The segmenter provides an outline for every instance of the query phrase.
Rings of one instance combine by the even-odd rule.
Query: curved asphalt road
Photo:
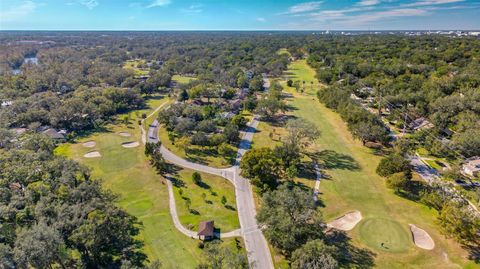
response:
[[[237,209],[241,227],[241,232],[244,239],[250,265],[253,268],[267,269],[274,268],[270,252],[266,240],[258,226],[255,217],[256,213],[251,186],[248,180],[240,176],[240,171],[239,164],[242,157],[250,147],[252,139],[258,125],[258,121],[255,117],[252,122],[249,123],[240,143],[235,165],[229,168],[221,169],[207,166],[191,162],[177,156],[162,145],[161,150],[163,157],[168,161],[182,167],[223,177],[227,179],[233,183],[235,187],[236,201]],[[158,142],[159,123],[156,119],[149,127],[147,139],[148,142]]]

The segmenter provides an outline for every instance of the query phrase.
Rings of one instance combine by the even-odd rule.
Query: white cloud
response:
[[[169,0],[153,0],[150,5],[146,6],[148,7],[146,8],[159,7],[165,6],[170,4],[172,2]]]
[[[284,14],[295,14],[309,12],[317,10],[323,2],[321,1],[315,1],[311,2],[307,2],[295,5],[290,7],[287,12],[281,13]]]
[[[92,9],[99,5],[99,2],[96,0],[81,0],[79,3],[84,6],[91,10]]]
[[[408,4],[403,5],[406,6],[422,6],[439,5],[454,3],[463,2],[466,0],[421,0],[423,1],[419,1]]]
[[[331,19],[343,18],[349,16],[348,13],[354,13],[370,11],[375,9],[374,7],[370,6],[366,6],[364,7],[355,7],[342,9],[334,10],[325,10],[309,14],[309,16],[314,18],[318,20],[325,21]]]
[[[193,4],[191,5],[187,8],[181,9],[182,12],[187,13],[201,13],[203,11],[202,7],[204,6],[200,4]]]
[[[368,12],[356,15],[345,14],[344,12],[338,11],[337,12],[333,11],[324,12],[313,19],[320,22],[334,22],[334,23],[346,26],[357,26],[364,25],[367,23],[389,19],[401,17],[406,17],[423,16],[428,14],[428,11],[424,9],[408,8],[396,8],[396,9]]]
[[[378,0],[361,0],[361,1],[357,3],[357,5],[362,6],[371,6],[379,4],[382,1]]]
[[[20,5],[6,9],[1,8],[3,9],[0,11],[0,22],[2,21],[6,22],[7,21],[14,21],[24,17],[31,14],[38,6],[35,2],[31,1],[23,1]]]
[[[266,19],[262,17],[258,17],[256,20],[260,22],[265,22],[266,20]]]
[[[318,6],[309,11],[303,11],[296,13],[289,9],[289,12],[283,13],[299,18],[297,22],[290,22],[291,24],[285,27],[292,29],[304,29],[307,27],[310,29],[331,27],[339,29],[356,29],[363,28],[368,25],[370,27],[375,26],[381,28],[389,21],[402,18],[402,20],[407,21],[409,17],[414,17],[427,16],[432,14],[437,10],[476,8],[465,0],[410,0],[406,3],[395,0],[356,0],[356,2],[347,7],[338,9],[324,10]],[[451,5],[454,3],[459,3],[462,2],[466,5]],[[307,10],[300,8],[299,10]]]
[[[367,13],[355,16],[349,18],[350,21],[355,22],[362,23],[376,21],[383,19],[390,18],[399,17],[403,17],[420,16],[424,15],[428,13],[426,10],[420,9],[410,9],[404,8],[406,9],[395,9],[375,12]]]

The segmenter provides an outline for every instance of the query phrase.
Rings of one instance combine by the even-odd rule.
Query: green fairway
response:
[[[199,186],[192,181],[192,176],[193,172],[189,170],[181,170],[177,178],[181,180],[181,184],[179,184],[174,188],[178,214],[182,224],[192,230],[198,230],[198,222],[209,220],[215,220],[215,227],[220,229],[222,233],[240,228],[238,217],[235,204],[235,190],[233,185],[227,180],[220,177],[202,173],[202,184]],[[226,202],[225,207],[221,202],[222,195],[226,197]],[[186,200],[191,202],[189,211]],[[180,196],[180,189],[182,193]]]
[[[74,159],[92,169],[92,176],[103,179],[103,186],[119,196],[118,204],[128,212],[138,218],[143,224],[143,229],[140,236],[145,244],[145,251],[151,261],[158,259],[162,262],[164,268],[195,268],[203,258],[202,252],[197,246],[198,241],[187,237],[175,229],[169,212],[167,188],[163,178],[151,168],[143,152],[143,144],[135,148],[123,148],[120,144],[130,141],[141,141],[140,130],[137,124],[134,120],[129,126],[122,124],[107,126],[107,131],[95,133],[80,139],[74,143],[63,144],[56,150],[57,154],[61,154]],[[153,98],[148,101],[150,108],[142,112],[150,113],[154,108],[167,100]],[[99,158],[84,158],[84,154],[92,151],[98,151],[103,156]],[[87,141],[93,141],[97,144],[92,148],[86,148],[81,144]],[[234,239],[225,239],[225,244],[234,245]],[[119,132],[130,132],[131,137],[120,136]],[[131,113],[134,118],[136,113]]]
[[[178,75],[173,75],[171,80],[179,84],[187,84],[194,80],[198,79],[194,77],[193,77]]]
[[[349,234],[352,238],[352,242],[359,247],[365,247],[376,253],[375,262],[377,268],[459,268],[467,265],[474,266],[472,262],[466,260],[467,253],[456,243],[440,234],[435,219],[437,212],[422,205],[397,196],[390,190],[386,188],[384,180],[374,172],[381,157],[373,154],[373,151],[363,146],[360,142],[353,139],[346,125],[338,114],[328,109],[317,100],[315,91],[320,88],[318,83],[313,76],[316,72],[307,65],[305,60],[300,60],[291,64],[289,71],[286,75],[289,79],[306,81],[305,92],[300,94],[292,88],[286,87],[285,77],[282,81],[286,91],[292,94],[293,98],[288,98],[288,104],[292,106],[291,115],[306,119],[316,124],[321,133],[320,138],[316,140],[316,145],[311,149],[318,151],[318,160],[322,167],[322,172],[328,179],[322,180],[320,186],[321,198],[326,205],[322,210],[327,221],[331,220],[353,210],[359,210],[364,218]],[[428,232],[435,242],[436,246],[433,251],[425,251],[415,247],[412,242],[408,229],[408,223],[415,224]],[[379,248],[380,244],[388,239],[392,249]],[[267,144],[265,138],[259,139],[255,138],[256,145],[260,143]],[[313,186],[313,179],[305,178],[306,185]],[[269,128],[261,128],[259,135],[265,130]],[[310,82],[315,86],[310,89]]]

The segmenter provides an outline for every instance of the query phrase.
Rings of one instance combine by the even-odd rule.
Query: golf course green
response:
[[[358,224],[358,228],[361,240],[363,242],[370,247],[381,251],[394,252],[406,252],[412,245],[409,232],[399,223],[390,219],[374,218],[365,219]]]

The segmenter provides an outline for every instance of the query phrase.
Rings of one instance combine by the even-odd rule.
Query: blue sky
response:
[[[389,30],[480,29],[480,0],[343,0],[304,1],[282,0],[238,0],[234,1],[204,0],[33,0],[0,0],[0,30]]]

